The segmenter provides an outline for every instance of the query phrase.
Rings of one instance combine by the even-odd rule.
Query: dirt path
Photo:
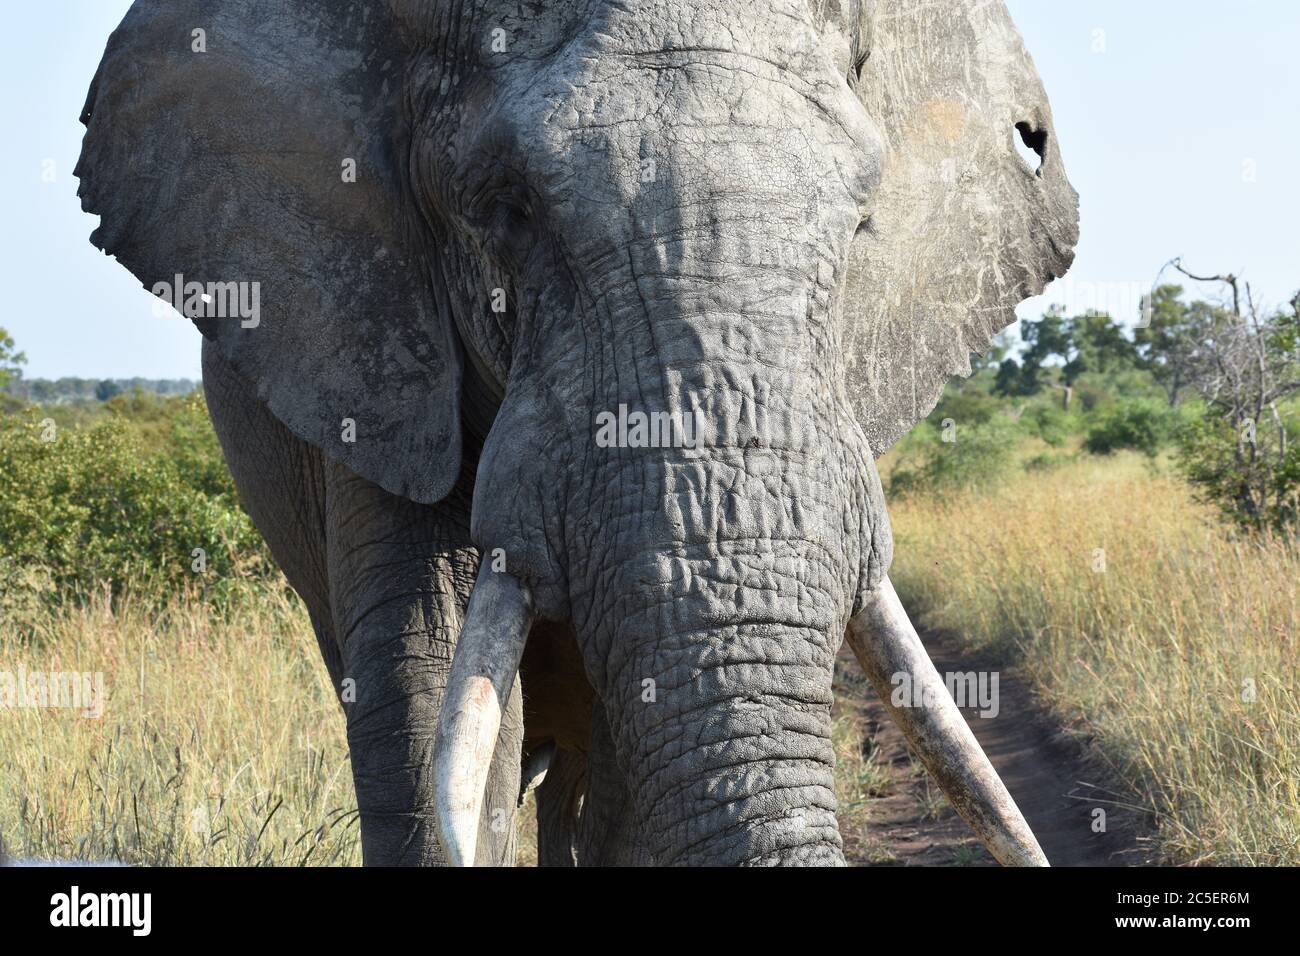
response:
[[[997,666],[964,649],[951,637],[930,634],[922,636],[939,672],[997,671],[999,675],[998,714],[982,719],[975,708],[963,711],[979,742],[1017,802],[1053,866],[1136,866],[1147,861],[1139,814],[1115,805],[1123,799],[1108,789],[1084,742],[1061,728],[1034,699],[1024,681],[1012,669]],[[845,836],[851,862],[863,864],[928,865],[996,865],[909,753],[902,737],[850,654],[840,660],[836,677],[842,699],[855,701],[872,757],[882,771],[883,783],[867,806],[865,833]],[[1093,832],[1094,810],[1105,809],[1106,832]]]

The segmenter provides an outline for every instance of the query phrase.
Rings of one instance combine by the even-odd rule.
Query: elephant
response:
[[[927,694],[887,706],[912,748],[1000,863],[1044,866],[1044,853],[944,687],[889,579],[893,543],[876,459],[923,417],[1029,298],[1072,264],[1079,204],[1061,163],[1045,91],[1001,0],[206,0],[137,0],[108,42],[81,117],[86,129],[77,172],[82,209],[101,217],[90,239],[202,332],[203,382],[212,420],[244,505],[306,608],[345,718],[366,865],[510,865],[521,805],[536,792],[539,862],[548,865],[844,865],[832,778],[831,712],[833,664],[845,639],[886,702],[901,675]]]

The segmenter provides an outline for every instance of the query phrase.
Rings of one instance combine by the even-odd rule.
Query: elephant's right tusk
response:
[[[532,598],[527,588],[509,574],[492,571],[488,562],[482,563],[455,652],[438,724],[434,763],[436,817],[447,862],[453,866],[474,866],[483,801],[503,712],[517,674],[533,616]]]
[[[867,606],[849,622],[847,637],[856,657],[906,739],[957,810],[1002,865],[1045,866],[1049,863],[1026,821],[978,743],[920,641],[887,576],[870,596]],[[907,673],[914,691],[919,691],[919,703],[897,707],[892,701],[893,676]]]

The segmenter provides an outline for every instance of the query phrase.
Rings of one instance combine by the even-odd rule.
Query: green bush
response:
[[[1055,448],[1064,444],[1073,430],[1077,428],[1077,419],[1063,411],[1059,406],[1054,404],[1036,404],[1026,411],[1022,417],[1022,422],[1027,431]]]
[[[119,411],[79,428],[60,428],[36,408],[0,418],[0,539],[3,543],[0,590],[27,592],[39,587],[47,597],[108,584],[117,589],[140,577],[177,584],[197,581],[217,590],[237,575],[267,575],[273,568],[263,542],[239,504],[199,396],[163,401],[165,415],[137,423]],[[195,571],[196,549],[202,549],[203,572]]]
[[[1015,448],[1023,434],[1014,422],[1006,416],[998,416],[981,425],[963,428],[959,426],[949,433],[905,446],[890,477],[889,493],[895,496],[972,489],[986,489],[999,483],[1011,468]]]
[[[951,420],[959,427],[977,426],[986,424],[1001,411],[1003,403],[987,393],[976,391],[964,382],[965,388],[960,385],[947,388],[927,421],[941,429],[943,420]]]
[[[1112,395],[1101,387],[1089,381],[1083,381],[1075,385],[1072,401],[1077,402],[1085,414],[1092,414],[1100,411],[1113,403],[1114,399]]]
[[[1150,399],[1130,399],[1107,405],[1096,417],[1088,429],[1084,447],[1093,454],[1109,454],[1120,449],[1133,449],[1153,458],[1172,437],[1176,423],[1176,415],[1162,402]]]
[[[1267,417],[1253,444],[1244,441],[1242,432],[1225,419],[1209,412],[1184,424],[1178,435],[1177,459],[1182,471],[1201,499],[1218,508],[1225,518],[1244,529],[1255,532],[1268,528],[1293,536],[1300,525],[1300,409],[1288,409],[1279,427]]]

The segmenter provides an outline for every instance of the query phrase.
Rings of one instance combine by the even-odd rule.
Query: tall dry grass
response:
[[[85,717],[78,710],[23,707],[0,709],[0,833],[13,857],[115,859],[131,863],[179,865],[356,864],[360,853],[342,713],[332,694],[304,609],[281,590],[259,590],[219,611],[192,594],[174,596],[162,604],[127,596],[110,605],[106,594],[18,620],[0,620],[0,670],[103,672],[106,695],[102,717]]]
[[[1294,540],[1236,537],[1211,511],[1194,503],[1184,483],[1133,457],[1116,456],[1020,477],[989,494],[915,498],[890,508],[897,544],[892,575],[905,602],[929,624],[1022,660],[1025,672],[1063,716],[1093,736],[1135,802],[1152,811],[1158,847],[1167,861],[1243,865],[1300,863],[1300,684],[1297,633],[1300,629],[1300,553]]]

